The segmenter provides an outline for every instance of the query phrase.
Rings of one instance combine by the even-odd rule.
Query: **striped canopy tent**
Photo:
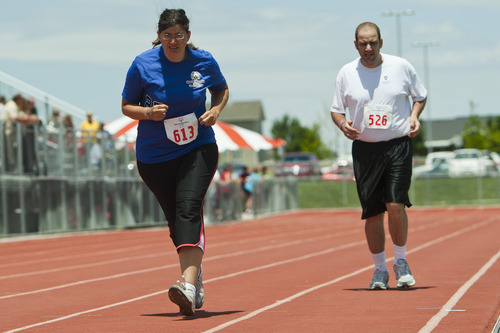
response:
[[[242,149],[250,149],[254,151],[267,150],[283,146],[286,142],[281,139],[275,139],[269,138],[258,133],[244,128],[219,121],[213,127],[220,152],[230,151],[234,151]],[[138,120],[134,120],[128,117],[124,116],[104,124],[104,129],[114,136],[117,142],[116,149],[123,149],[127,143],[129,149],[134,149],[136,140]]]

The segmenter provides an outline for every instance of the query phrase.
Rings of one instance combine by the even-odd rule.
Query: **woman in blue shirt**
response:
[[[166,9],[160,16],[157,33],[158,37],[153,43],[153,48],[137,56],[128,71],[122,95],[122,113],[130,118],[139,120],[136,148],[136,155],[139,174],[149,189],[153,192],[162,208],[169,226],[171,237],[178,253],[183,281],[178,285],[173,285],[169,290],[169,296],[184,315],[194,315],[195,308],[202,308],[204,297],[201,269],[201,264],[205,245],[203,215],[203,200],[216,170],[218,159],[218,149],[212,127],[228,101],[229,93],[227,84],[216,61],[209,52],[197,49],[188,44],[191,35],[188,19],[183,9]],[[206,89],[211,93],[211,107],[206,111]]]

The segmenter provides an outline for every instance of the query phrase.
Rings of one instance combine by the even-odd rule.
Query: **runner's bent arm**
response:
[[[132,103],[122,98],[122,112],[124,115],[136,120],[144,120],[149,119],[157,121],[163,120],[168,109],[168,106],[164,104],[157,104],[151,107],[147,107],[141,106],[137,104]]]
[[[226,105],[228,101],[229,97],[229,90],[227,85],[221,90],[215,91],[209,90],[211,94],[211,108],[208,110],[199,118],[200,124],[207,126],[213,126],[216,122],[217,118],[219,117],[220,113]]]
[[[340,129],[348,139],[353,140],[357,139],[360,133],[359,130],[350,126],[354,123],[353,122],[352,120],[346,120],[345,116],[346,115],[341,113],[335,112],[331,112],[331,116],[333,121]]]
[[[420,115],[423,111],[426,104],[427,99],[426,98],[423,100],[418,102],[414,102],[412,110],[410,117],[410,131],[407,135],[412,138],[417,136],[420,130],[420,123],[418,119]]]

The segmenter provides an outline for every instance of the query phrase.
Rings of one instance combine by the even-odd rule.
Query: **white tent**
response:
[[[267,150],[285,145],[285,141],[281,139],[274,139],[268,138],[256,132],[234,125],[218,121],[213,127],[220,152],[229,151],[233,151],[241,149],[250,149],[254,151]],[[105,124],[104,129],[114,136],[117,141],[117,148],[121,149],[125,146],[125,142],[129,144],[129,149],[132,149],[135,145],[138,121],[124,116]]]

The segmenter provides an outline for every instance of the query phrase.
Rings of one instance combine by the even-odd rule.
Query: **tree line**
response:
[[[303,126],[297,118],[290,117],[289,115],[284,115],[282,119],[274,121],[271,130],[273,137],[283,139],[287,142],[286,149],[289,152],[311,152],[316,154],[319,159],[330,158],[335,155],[327,145],[322,142],[320,134],[320,124],[315,123],[311,127]],[[464,148],[473,148],[495,152],[500,152],[500,116],[490,118],[481,120],[478,116],[472,114],[466,124],[462,136]],[[423,156],[428,153],[428,149],[425,144],[425,120],[420,120],[422,127],[418,136],[413,138],[414,156]]]

